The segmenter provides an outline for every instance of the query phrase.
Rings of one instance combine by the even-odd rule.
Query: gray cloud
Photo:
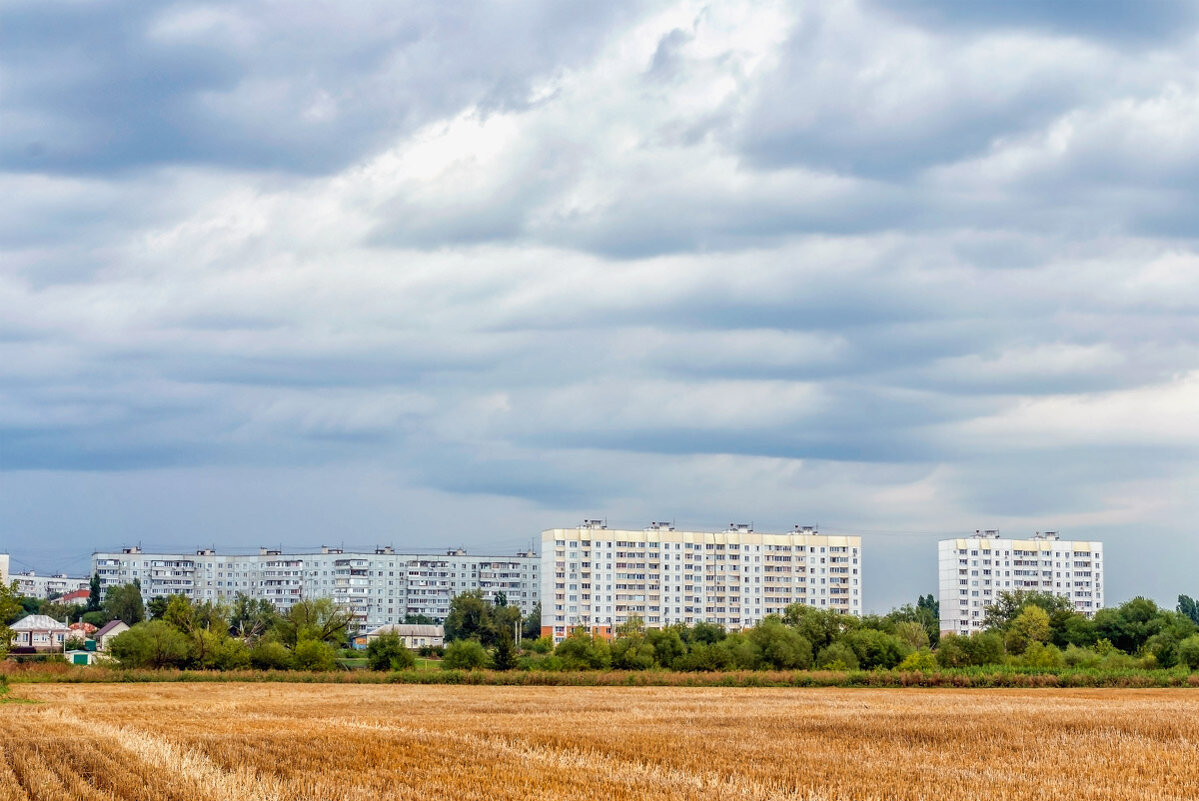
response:
[[[884,14],[874,4],[443,7],[132,4],[120,7],[17,3],[0,13],[8,38],[0,187],[10,202],[0,221],[0,546],[55,565],[76,551],[134,541],[235,546],[338,541],[523,546],[540,528],[598,515],[635,526],[664,516],[704,528],[752,518],[762,531],[816,521],[834,530],[871,532],[867,605],[879,609],[931,590],[934,539],[983,527],[1104,537],[1131,562],[1109,576],[1110,597],[1191,591],[1181,557],[1155,573],[1138,562],[1136,542],[1151,535],[1183,554],[1199,478],[1189,466],[1199,448],[1199,263],[1194,232],[1199,97],[1185,19],[1161,5],[1122,31],[1088,7],[897,4]]]

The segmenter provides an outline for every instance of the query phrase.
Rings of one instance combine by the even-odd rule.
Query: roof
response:
[[[128,629],[128,625],[124,623],[124,621],[117,619],[106,624],[94,633],[94,637],[98,639],[112,632],[117,626],[124,626]]]
[[[90,590],[84,589],[79,589],[81,590],[74,591],[61,596],[60,601],[64,601],[85,600],[89,598],[90,594]]]
[[[9,628],[15,631],[50,630],[53,631],[70,631],[69,627],[65,624],[50,617],[45,615],[30,615],[12,624]]]
[[[380,627],[370,632],[367,636],[376,636],[393,632],[401,636],[434,637],[444,637],[444,627],[440,625],[420,624],[392,624]]]

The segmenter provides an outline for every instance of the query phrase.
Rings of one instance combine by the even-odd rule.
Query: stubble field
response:
[[[1199,799],[1199,693],[1183,690],[803,690],[691,688],[594,688],[218,684],[21,686],[12,693],[39,703],[0,703],[0,800],[29,799],[837,799]]]

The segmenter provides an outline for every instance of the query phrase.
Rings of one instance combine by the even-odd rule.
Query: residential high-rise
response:
[[[559,640],[579,625],[605,635],[635,615],[651,628],[704,621],[735,629],[752,626],[768,614],[780,614],[794,602],[854,614],[861,614],[861,542],[858,536],[825,536],[806,526],[784,534],[758,533],[745,524],[733,524],[724,532],[678,531],[668,524],[654,523],[644,530],[609,530],[602,521],[588,520],[576,528],[543,530],[541,561],[542,634]]]
[[[994,603],[1001,592],[1020,590],[1051,593],[1069,599],[1076,610],[1089,616],[1103,606],[1103,542],[1063,540],[1054,532],[1038,532],[1030,539],[1001,538],[996,530],[978,531],[971,537],[941,540],[938,547],[940,624],[942,632],[968,634],[982,630],[987,607]]]
[[[9,566],[10,558],[8,553],[0,553],[0,584],[8,585],[9,581]]]
[[[389,547],[357,552],[323,546],[319,552],[287,552],[264,548],[251,555],[219,554],[208,548],[189,553],[146,553],[133,546],[118,552],[93,553],[93,568],[100,578],[102,590],[138,579],[145,600],[179,593],[198,601],[231,601],[238,593],[270,601],[283,612],[302,598],[329,598],[352,609],[360,627],[372,627],[403,622],[406,615],[425,615],[436,620],[444,620],[454,595],[478,589],[491,601],[501,594],[526,615],[532,612],[539,599],[538,556],[530,551],[510,556],[471,555],[460,549],[434,554],[400,553]]]

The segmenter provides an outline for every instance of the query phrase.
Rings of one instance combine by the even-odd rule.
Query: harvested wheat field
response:
[[[20,685],[12,693],[39,703],[0,703],[0,799],[732,799],[1199,799],[1199,693],[1183,690],[800,690],[691,688],[592,688],[221,684]]]

